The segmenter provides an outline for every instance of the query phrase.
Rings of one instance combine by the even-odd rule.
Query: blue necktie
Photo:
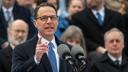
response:
[[[101,14],[99,12],[95,13],[97,14],[97,18],[100,25],[102,26],[103,23]]]
[[[7,23],[11,20],[11,15],[9,11],[7,9],[6,13],[7,15],[6,19]]]
[[[55,54],[53,50],[54,46],[52,42],[49,42],[48,47],[49,45],[48,50],[48,57],[50,61],[50,63],[52,67],[53,72],[57,72],[57,65],[56,58]]]

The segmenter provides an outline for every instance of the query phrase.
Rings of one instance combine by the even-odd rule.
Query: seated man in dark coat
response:
[[[28,25],[25,21],[18,19],[19,20],[14,20],[12,23],[11,22],[7,28],[8,28],[7,32],[8,30],[8,36],[9,34],[8,38],[9,46],[6,48],[0,50],[0,72],[11,72],[12,57],[12,52],[15,47],[16,46],[26,41],[27,40],[28,30]]]
[[[123,52],[124,44],[124,36],[122,32],[116,28],[112,28],[112,29],[106,32],[104,36],[105,46],[105,47],[107,51],[104,55],[99,58],[98,59],[92,66],[90,70],[90,72],[128,72],[128,59]]]

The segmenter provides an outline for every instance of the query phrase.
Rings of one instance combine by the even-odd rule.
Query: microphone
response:
[[[72,47],[71,52],[72,56],[77,60],[78,60],[79,63],[80,61],[80,65],[78,71],[79,69],[79,72],[85,69],[87,65],[86,62],[85,54],[83,49],[80,45],[76,45]]]
[[[63,59],[73,67],[73,72],[78,72],[77,69],[76,65],[70,53],[69,47],[65,44],[60,44],[57,49],[57,51],[61,59],[62,58]]]
[[[58,47],[57,51],[60,57],[61,58],[65,60],[70,64],[72,64],[70,65],[74,64],[73,58],[72,57],[70,53],[69,47],[68,46],[64,44],[60,44]]]

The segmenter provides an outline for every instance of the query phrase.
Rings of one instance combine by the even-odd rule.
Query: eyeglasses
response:
[[[53,15],[49,16],[42,16],[35,19],[40,19],[41,21],[46,22],[48,19],[49,18],[53,21],[57,19],[57,16],[56,15]]]

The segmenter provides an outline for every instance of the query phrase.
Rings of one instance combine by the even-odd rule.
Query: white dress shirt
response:
[[[2,11],[3,9],[4,16],[7,22],[8,16],[6,12],[7,11],[9,11],[10,15],[10,20],[8,21],[13,21],[14,19],[13,14],[12,10],[13,12],[13,7],[8,8],[8,9],[3,6],[2,7]]]
[[[114,62],[117,60],[119,61],[119,64],[123,63],[122,62],[122,54],[118,59],[114,57],[110,54],[108,53],[109,58]]]

